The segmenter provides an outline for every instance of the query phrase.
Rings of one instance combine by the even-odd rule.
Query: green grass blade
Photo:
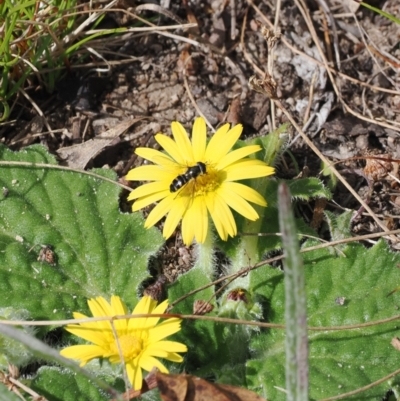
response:
[[[360,4],[366,8],[371,10],[384,17],[399,25],[400,25],[400,19],[395,17],[395,16],[371,5],[363,2],[360,2]]]

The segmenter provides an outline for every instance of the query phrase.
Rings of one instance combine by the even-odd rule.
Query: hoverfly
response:
[[[195,179],[199,176],[206,173],[206,164],[202,162],[197,162],[197,164],[188,168],[185,173],[182,174],[175,178],[172,182],[170,186],[170,192],[172,193],[176,192],[180,189],[186,184],[193,179]]]

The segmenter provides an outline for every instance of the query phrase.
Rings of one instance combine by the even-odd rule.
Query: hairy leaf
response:
[[[73,311],[87,312],[87,298],[101,296],[108,298],[113,294],[121,296],[130,308],[136,303],[138,285],[148,276],[147,263],[150,256],[155,254],[163,242],[157,229],[146,230],[143,226],[143,219],[140,214],[124,214],[120,212],[118,203],[119,187],[102,179],[75,172],[32,166],[8,166],[3,163],[0,167],[0,187],[3,191],[0,195],[0,292],[0,307],[11,306],[28,310],[34,319],[59,319],[70,318]],[[0,161],[10,161],[55,164],[54,158],[41,146],[33,146],[20,152],[13,152],[0,146]],[[114,181],[115,173],[99,169],[96,173]]]
[[[400,273],[398,267],[400,255],[392,253],[384,242],[380,241],[369,250],[359,244],[352,244],[343,249],[345,256],[336,257],[326,249],[305,253],[304,258],[307,292],[308,325],[328,327],[363,323],[390,317],[398,313],[399,293],[388,295],[400,281]],[[399,354],[390,344],[392,338],[398,335],[396,323],[392,323],[351,330],[329,331],[309,331],[310,353],[310,398],[317,399],[332,396],[347,392],[369,384],[398,369]],[[285,363],[284,348],[285,334],[284,330],[270,329],[253,338],[252,346],[255,358],[247,363],[247,377],[250,388],[258,389],[266,398],[278,401],[286,399],[286,395],[278,388],[285,388]],[[267,317],[269,323],[284,323],[284,298],[283,273],[280,280],[276,269],[257,271],[258,278],[267,283],[274,279],[274,287],[270,296]],[[354,399],[378,399],[384,395],[390,385],[383,383],[364,392]],[[262,296],[266,290],[271,293],[271,288],[260,286],[255,290]],[[308,241],[304,246],[311,245]]]

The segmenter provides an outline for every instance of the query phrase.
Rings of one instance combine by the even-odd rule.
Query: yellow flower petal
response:
[[[174,202],[174,200],[173,196],[167,196],[158,203],[150,213],[147,218],[145,223],[145,227],[147,228],[152,226],[157,223],[160,219],[166,215],[174,205],[173,200]]]
[[[169,192],[169,190],[165,190],[156,193],[150,194],[152,195],[142,197],[137,199],[133,205],[131,210],[135,211],[139,210],[160,200],[165,198]],[[136,192],[132,191],[133,195],[128,196],[128,199],[131,200],[135,199]]]
[[[182,356],[177,354],[177,352],[187,352],[187,347],[185,350],[185,345],[180,343],[176,343],[175,341],[160,341],[159,343],[150,345],[146,351],[148,355],[166,359],[171,360],[175,360],[180,359],[180,363],[182,360]]]
[[[94,321],[92,322],[85,322],[85,326],[86,328],[90,328],[96,330],[103,329],[103,327],[99,326],[99,322]],[[82,327],[78,324],[71,324],[66,326],[66,329],[71,330],[79,329]],[[87,318],[87,316],[75,313],[73,315],[75,320],[76,319],[81,319],[82,317]]]
[[[232,237],[236,236],[237,234],[237,229],[235,220],[231,211],[227,204],[223,201],[221,201],[221,205],[219,209],[219,215],[222,220],[225,229],[228,234]]]
[[[228,235],[235,236],[237,232],[236,224],[232,214],[225,201],[216,195],[213,200],[207,203],[207,207],[213,220],[215,226],[222,240],[227,240]]]
[[[157,341],[159,342],[155,343],[148,347],[148,351],[154,356],[157,356],[152,352],[159,352],[163,351],[168,353],[187,352],[187,346],[183,344],[178,342],[170,341]]]
[[[146,197],[150,195],[154,195],[157,193],[168,190],[169,192],[169,186],[166,181],[161,182],[158,181],[145,184],[137,188],[130,193],[129,198],[131,200],[143,197]]]
[[[174,161],[169,156],[164,153],[163,153],[158,150],[151,148],[144,148],[140,147],[135,150],[135,154],[139,156],[156,164],[161,164],[159,165],[168,164],[172,164],[173,166]]]
[[[81,361],[80,366],[84,366],[87,362],[95,358],[101,357],[103,355],[104,351],[102,347],[94,345],[77,345],[71,346],[63,349],[59,353],[66,358],[77,360]]]
[[[88,302],[89,309],[91,310],[93,317],[104,316],[110,316],[110,315],[112,311],[110,305],[105,299],[101,297],[98,297],[94,299],[90,299]],[[110,327],[110,323],[106,321],[98,321],[97,323],[96,321],[97,328],[103,330],[108,330]]]
[[[151,371],[153,368],[157,368],[160,372],[164,373],[168,373],[169,372],[167,368],[159,361],[151,356],[146,355],[141,359],[140,364],[141,368],[142,368],[147,371]]]
[[[232,181],[262,177],[274,174],[274,168],[267,165],[263,162],[253,159],[246,159],[231,165],[224,169],[226,173],[226,181]]]
[[[221,170],[225,169],[228,166],[234,163],[239,160],[244,158],[249,155],[259,151],[262,149],[259,145],[253,145],[251,146],[246,146],[239,149],[237,149],[229,153],[221,159],[219,163],[216,165],[216,169]]]
[[[96,297],[98,298],[90,299],[88,300],[88,304],[89,308],[92,313],[93,317],[110,315],[112,311],[110,304],[102,297]]]
[[[236,192],[230,190],[225,184],[223,190],[219,191],[220,195],[226,202],[228,206],[249,220],[253,221],[258,219],[259,216],[255,209],[240,195]]]
[[[157,301],[148,296],[144,296],[136,306],[132,314],[160,314],[164,313],[168,306],[168,299],[157,306]],[[146,330],[153,326],[154,326],[152,330],[158,330],[155,326],[159,323],[160,317],[153,317],[155,318],[147,317],[136,319],[133,322],[135,328],[139,328],[143,330]],[[155,341],[152,338],[151,341]],[[151,336],[151,333],[148,334]]]
[[[185,161],[183,164],[189,166],[195,164],[196,162],[194,158],[192,147],[185,129],[179,122],[172,122],[171,127],[172,133],[178,148]]]
[[[97,321],[95,327],[91,326],[87,326],[87,323],[79,325],[68,325],[66,328],[67,331],[79,337],[98,345],[102,345],[106,342],[107,338],[106,334],[107,332],[111,333],[111,327],[106,325],[100,326]]]
[[[205,152],[206,148],[207,132],[205,120],[200,117],[195,120],[192,131],[192,146],[194,158],[195,162],[201,161],[205,162]]]
[[[88,317],[88,316],[85,315],[81,313],[77,312],[73,312],[73,315],[74,319],[84,319]]]
[[[133,361],[125,364],[128,378],[133,386],[135,390],[140,390],[142,386],[143,381],[143,377],[141,369],[138,365],[137,361]]]
[[[231,129],[229,129],[229,124],[225,124],[225,125],[218,129],[212,138],[211,138],[206,151],[206,160],[216,163],[225,156],[238,140],[240,136],[243,129],[243,125],[239,124],[235,126]]]
[[[153,314],[162,314],[167,310],[168,306],[168,300],[164,300],[164,301],[160,303],[155,305],[154,309],[152,311]],[[178,320],[180,320],[179,318]]]
[[[146,355],[150,357],[162,358],[166,359],[169,353],[165,350],[157,347],[153,348],[154,347],[147,347],[146,351]]]
[[[168,360],[172,362],[179,363],[183,362],[183,357],[180,355],[176,353],[169,353],[164,359]]]
[[[181,327],[180,324],[181,324],[181,320],[177,318],[171,318],[162,322],[155,327],[149,335],[149,340],[154,341],[152,342],[157,342],[179,331]]]
[[[157,302],[150,297],[149,296],[145,296],[140,299],[140,300],[134,309],[132,313],[133,315],[138,314],[146,314],[151,313],[152,310]],[[139,318],[135,318],[132,322],[132,326],[131,324],[130,328],[136,327],[134,328],[141,329],[146,328],[147,324],[146,326],[147,319],[146,317],[143,317]]]
[[[168,137],[165,135],[160,134],[155,136],[155,139],[162,147],[175,161],[177,163],[180,165],[185,165],[186,159],[185,155],[183,155],[181,150],[179,148],[176,143],[172,138]]]
[[[185,244],[190,244],[194,238],[200,243],[204,242],[208,232],[208,217],[206,205],[203,197],[196,197],[193,202],[187,210],[182,220],[182,237]]]
[[[122,301],[120,297],[113,295],[111,298],[111,308],[113,312],[116,315],[128,315],[128,310],[126,306]],[[116,329],[118,333],[120,333],[127,330],[127,325],[128,319],[118,319],[113,322]]]
[[[144,165],[129,171],[126,176],[125,176],[127,180],[132,181],[158,181],[167,180],[171,179],[172,180],[175,175],[175,171],[168,171],[164,169],[158,165]]]
[[[218,233],[218,234],[222,240],[227,241],[228,238],[228,234],[225,227],[224,223],[220,218],[220,216],[216,215],[211,215],[215,227]]]
[[[183,215],[187,209],[187,206],[190,200],[189,198],[181,197],[183,198],[176,199],[174,204],[168,214],[164,224],[163,235],[165,238],[169,238],[173,233],[181,220]]]
[[[227,188],[231,191],[235,192],[248,201],[257,204],[261,206],[267,206],[267,203],[265,199],[256,191],[252,188],[243,184],[234,182],[225,182],[221,187],[221,191]],[[225,195],[220,195],[223,196]]]

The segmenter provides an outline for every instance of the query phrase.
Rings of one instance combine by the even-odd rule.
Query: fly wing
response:
[[[152,161],[161,168],[165,171],[169,172],[175,176],[181,175],[187,171],[188,167],[186,166],[181,165],[172,160],[169,156],[161,154],[160,154],[156,156],[155,155]]]

